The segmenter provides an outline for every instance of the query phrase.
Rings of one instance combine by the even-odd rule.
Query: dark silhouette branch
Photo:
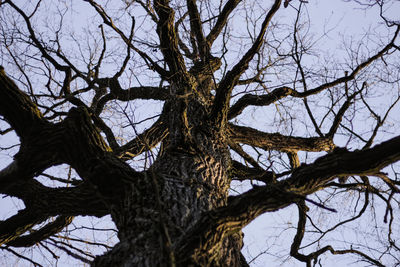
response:
[[[37,127],[40,127],[46,124],[41,113],[37,107],[29,98],[26,94],[19,90],[15,83],[6,74],[4,68],[0,66],[0,113],[15,131],[22,141],[24,141],[31,131]]]
[[[153,148],[168,136],[168,130],[164,121],[160,117],[160,119],[156,121],[153,125],[130,141],[113,152],[115,153],[124,160],[132,158],[140,154]]]
[[[232,12],[237,6],[241,1],[242,0],[230,0],[223,6],[222,10],[217,19],[217,21],[206,38],[208,43],[208,46],[211,47],[216,38],[219,36],[222,30],[226,25],[229,17]]]
[[[20,199],[24,202],[26,206],[34,210],[47,211],[43,214],[48,217],[60,215],[69,216],[92,216],[101,217],[109,214],[109,211],[102,199],[97,194],[95,189],[89,183],[84,182],[75,187],[65,187],[51,188],[46,186],[35,180],[29,180],[29,181],[17,183],[7,189],[1,188],[0,193],[15,197]],[[38,195],[42,197],[37,198]]]
[[[181,238],[186,242],[178,242],[177,250],[185,255],[193,255],[204,249],[211,250],[217,246],[220,241],[227,235],[237,232],[261,214],[267,212],[275,211],[285,207],[291,204],[306,200],[306,196],[319,190],[328,182],[338,176],[343,175],[366,175],[375,173],[386,166],[396,161],[400,160],[400,135],[367,150],[348,152],[350,151],[337,151],[320,158],[313,163],[308,165],[304,165],[296,169],[288,179],[276,183],[272,185],[258,186],[236,197],[231,197],[227,206],[211,211],[203,216],[201,220],[188,232]],[[331,247],[327,247],[317,253],[321,254],[328,250],[332,253],[344,253],[344,251],[335,251]],[[361,255],[366,255],[351,249],[347,251]],[[211,233],[217,238],[208,238]],[[370,261],[372,259],[367,256]]]
[[[325,137],[311,137],[307,138],[301,137],[285,136],[279,133],[266,133],[252,128],[230,124],[229,125],[229,136],[231,141],[233,142],[245,144],[261,148],[265,150],[276,150],[288,152],[291,151],[328,151],[332,150],[335,146],[333,143],[332,139]]]
[[[56,234],[61,231],[72,222],[73,217],[59,216],[54,221],[47,224],[38,230],[36,230],[31,233],[27,235],[21,236],[7,243],[8,246],[17,247],[29,247],[34,245],[45,239],[49,238],[51,236]]]
[[[11,217],[4,221],[0,221],[0,245],[6,244],[14,240],[36,225],[46,220],[46,216],[31,209],[25,209],[20,211],[15,215]]]
[[[209,48],[204,35],[203,33],[203,29],[201,20],[199,12],[197,7],[196,0],[187,0],[187,6],[190,19],[190,23],[191,31],[196,38],[197,42],[197,46],[199,50],[200,57],[203,61],[204,60],[208,57],[209,53],[210,53]]]
[[[259,33],[256,39],[250,48],[234,67],[229,71],[226,74],[219,84],[216,90],[216,95],[214,100],[212,112],[211,112],[213,120],[215,120],[216,125],[220,125],[225,126],[228,114],[229,108],[229,103],[231,96],[231,92],[234,87],[238,82],[241,74],[248,69],[248,65],[253,58],[256,53],[258,52],[262,45],[267,28],[272,18],[278,10],[281,4],[281,0],[275,0],[273,4],[265,18],[263,22]]]
[[[145,53],[134,46],[130,40],[130,38],[125,35],[114,23],[112,19],[105,11],[101,6],[92,0],[83,0],[88,3],[95,8],[96,12],[100,15],[103,20],[104,23],[115,31],[120,36],[127,46],[128,46],[136,52],[144,59],[146,63],[148,63],[150,68],[153,69],[163,77],[167,77],[169,76],[167,71],[161,67],[149,56]]]
[[[349,74],[339,78],[304,92],[298,92],[288,87],[280,87],[274,90],[270,93],[265,95],[259,95],[247,94],[240,98],[235,104],[230,107],[229,111],[228,118],[231,119],[239,115],[246,107],[251,106],[266,106],[271,104],[287,96],[290,96],[300,98],[305,98],[312,95],[318,94],[324,90],[349,81],[353,80],[360,71],[368,66],[373,62],[381,57],[391,49],[395,46],[394,43],[398,35],[400,30],[400,25],[396,31],[390,43],[386,45],[386,46],[375,54],[359,65]]]
[[[244,109],[249,106],[267,106],[275,102],[288,96],[296,97],[300,97],[300,93],[288,87],[281,87],[274,89],[271,93],[264,95],[259,95],[247,94],[243,96],[230,107],[228,115],[229,120],[241,114]]]
[[[233,180],[243,181],[246,180],[251,180],[260,181],[265,183],[269,183],[274,182],[276,178],[275,179],[276,176],[274,172],[264,170],[259,168],[251,167],[246,166],[237,161],[232,161],[231,171],[230,174]]]
[[[155,0],[154,3],[154,7],[159,17],[159,20],[157,24],[157,33],[159,37],[160,41],[161,52],[163,53],[165,62],[168,64],[169,70],[172,75],[169,79],[174,80],[178,80],[185,81],[184,83],[189,84],[188,77],[186,70],[185,63],[182,55],[179,51],[178,44],[178,38],[175,31],[174,20],[174,11],[169,5],[169,0]]]

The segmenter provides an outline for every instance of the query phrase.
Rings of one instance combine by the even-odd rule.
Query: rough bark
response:
[[[98,65],[94,79],[87,77],[70,63],[59,51],[49,51],[35,35],[29,17],[11,1],[7,1],[25,20],[32,41],[44,58],[66,76],[60,95],[75,106],[69,109],[57,123],[47,120],[38,107],[7,75],[4,69],[0,68],[0,114],[20,138],[21,145],[11,164],[0,172],[0,193],[20,198],[26,207],[4,221],[0,221],[0,244],[15,247],[30,247],[57,233],[71,222],[74,216],[102,216],[110,214],[118,230],[119,243],[104,255],[98,256],[91,264],[96,266],[248,266],[241,252],[243,242],[242,229],[261,214],[278,210],[297,203],[301,215],[298,227],[303,229],[306,225],[305,206],[307,196],[320,190],[337,177],[376,175],[386,166],[400,160],[400,136],[395,137],[371,148],[353,151],[336,147],[333,140],[345,113],[358,93],[349,96],[336,115],[328,133],[324,135],[318,128],[319,137],[299,137],[261,131],[228,122],[250,106],[266,106],[287,97],[305,98],[337,85],[353,80],[360,71],[392,49],[400,27],[390,43],[356,67],[350,74],[303,92],[282,85],[267,95],[246,94],[231,106],[232,91],[262,47],[268,26],[281,4],[281,0],[274,0],[265,16],[253,43],[239,60],[217,83],[213,75],[222,65],[221,59],[211,55],[211,46],[226,25],[229,16],[241,0],[227,0],[208,35],[203,30],[203,22],[196,0],[187,0],[187,4],[193,53],[186,47],[185,52],[192,61],[189,65],[180,50],[181,43],[174,11],[168,0],[155,0],[152,10],[148,11],[156,24],[160,53],[165,64],[163,69],[145,53],[137,49],[132,43],[135,21],[133,17],[130,37],[126,36],[115,24],[102,7],[94,1],[86,0],[98,13],[102,19],[126,44],[128,51],[123,66],[113,77],[99,78]],[[112,100],[131,101],[137,99],[153,99],[165,102],[158,120],[149,128],[124,145],[119,145],[112,131],[100,117],[106,105]],[[137,52],[149,66],[159,74],[162,80],[159,87],[145,86],[123,89],[118,80],[130,57],[130,50]],[[65,163],[74,169],[82,180],[70,187],[50,188],[33,179],[48,168]],[[278,174],[269,169],[265,169],[240,146],[247,145],[267,151],[279,151],[289,158],[288,171]],[[70,92],[72,72],[89,84],[87,88],[97,91],[90,107]],[[237,196],[228,197],[228,190],[232,179],[264,182]],[[149,168],[143,171],[134,170],[126,161],[146,152]],[[311,164],[300,164],[298,151],[328,152]],[[300,229],[290,252],[304,262],[311,258],[298,253],[304,232]],[[238,153],[250,167],[231,159],[230,148]],[[149,151],[161,143],[160,151],[154,159]],[[52,57],[54,53],[64,62],[64,66]],[[33,230],[36,225],[46,222],[40,229]],[[53,223],[46,220],[56,217]]]

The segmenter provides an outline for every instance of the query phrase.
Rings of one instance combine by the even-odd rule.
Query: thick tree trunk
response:
[[[125,199],[121,206],[114,210],[113,218],[117,225],[119,232],[120,243],[110,252],[96,261],[95,266],[166,266],[175,264],[181,266],[191,263],[203,266],[240,266],[240,251],[242,240],[239,234],[229,237],[225,240],[221,240],[219,248],[215,251],[202,251],[197,255],[174,255],[174,247],[184,235],[200,218],[203,212],[225,204],[227,193],[227,187],[219,184],[226,179],[226,168],[214,158],[191,155],[184,153],[172,152],[166,154],[155,163],[156,167],[151,170],[145,177],[148,181],[143,181],[143,187],[134,189]],[[212,179],[214,183],[206,182]]]
[[[170,135],[167,141],[163,144],[166,148],[159,156],[150,169],[129,188],[126,188],[125,196],[122,202],[113,209],[112,216],[117,227],[120,243],[110,252],[96,259],[93,266],[241,266],[246,265],[240,252],[242,245],[242,237],[240,232],[232,234],[220,242],[212,249],[197,250],[191,255],[176,255],[177,245],[185,242],[182,238],[187,234],[204,213],[226,204],[228,195],[229,182],[227,172],[229,168],[229,158],[228,149],[225,138],[219,129],[212,125],[208,125],[204,106],[195,101],[184,100],[165,105],[172,110],[168,114],[177,114],[169,118]],[[213,233],[206,238],[213,239]]]

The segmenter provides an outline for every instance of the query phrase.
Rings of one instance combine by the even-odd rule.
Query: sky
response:
[[[315,38],[319,42],[317,46],[321,46],[324,50],[336,57],[339,62],[344,60],[347,56],[343,50],[343,42],[359,37],[367,30],[371,29],[383,35],[387,34],[380,25],[370,25],[377,20],[379,15],[376,10],[353,10],[354,4],[339,0],[309,0],[310,3],[304,6],[311,19],[310,31],[314,33]],[[250,266],[304,266],[304,264],[292,259],[287,259],[282,262],[281,254],[289,251],[297,223],[297,209],[295,205],[280,211],[262,215],[244,229],[245,246],[243,252],[249,261],[253,259]],[[21,207],[18,200],[7,197],[0,199],[0,219],[8,217],[17,210],[9,207]],[[336,216],[320,210],[316,207],[310,207],[318,218],[318,222],[326,226],[334,224],[337,218],[344,216],[347,210],[342,211]],[[341,256],[333,256],[328,253],[328,257],[322,257],[324,266],[364,266],[352,259],[343,261]],[[270,116],[268,109],[255,109],[250,117],[248,113],[239,119],[250,124],[257,123],[252,120],[261,116]],[[82,223],[89,227],[93,226],[107,228],[109,221],[103,219],[99,220],[95,219],[79,218],[75,224]],[[352,238],[358,242],[359,236],[352,236],[353,229],[349,228],[328,237],[332,241]],[[148,116],[149,104],[136,105],[137,121]],[[8,134],[0,137],[0,145],[4,147],[14,145],[17,137]],[[389,16],[395,20],[400,20],[395,12],[400,11],[400,0],[395,5],[386,11]],[[0,169],[9,164],[10,157],[0,150]],[[79,27],[87,21],[80,21],[80,15],[75,13],[75,17],[71,21],[71,27]],[[294,12],[291,8],[279,10],[279,16],[284,18]],[[66,165],[53,169],[49,173],[57,174],[67,172]],[[235,184],[235,190],[249,190],[249,184]],[[63,257],[59,261],[58,267],[71,266],[67,259]],[[111,235],[94,237],[105,240],[112,239]],[[13,266],[29,266],[26,262],[20,261]],[[340,144],[346,142],[340,138],[334,141]],[[0,121],[0,130],[5,129],[4,123]],[[350,205],[355,205],[350,197],[347,200]],[[153,110],[157,109],[157,103],[151,104]],[[398,107],[394,114],[400,114],[400,110]],[[260,130],[266,125],[256,125]],[[16,148],[6,153],[16,153]],[[85,13],[84,9],[88,6],[83,5],[81,12]],[[41,259],[42,263],[47,267],[45,260]],[[368,226],[370,222],[363,221]],[[76,232],[77,237],[82,233]],[[360,230],[365,227],[359,226]],[[24,1],[14,1],[19,3]],[[295,6],[297,1],[293,1]],[[325,196],[321,192],[321,197]]]

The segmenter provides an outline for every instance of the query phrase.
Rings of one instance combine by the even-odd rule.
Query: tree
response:
[[[39,265],[34,258],[18,252],[17,248],[36,247],[56,258],[59,251],[94,266],[248,266],[242,252],[244,227],[264,213],[280,212],[294,205],[298,207],[297,222],[288,254],[308,266],[329,254],[346,254],[357,260],[380,266],[399,262],[398,225],[399,178],[400,143],[399,122],[392,114],[398,108],[400,77],[399,54],[400,24],[386,12],[396,1],[346,1],[349,8],[374,13],[379,26],[369,28],[359,40],[344,40],[344,53],[330,57],[321,40],[330,37],[334,27],[313,39],[310,31],[314,19],[306,9],[317,1],[194,1],[92,1],[39,1],[22,4],[7,0],[1,3],[1,57],[0,85],[1,151],[9,156],[7,166],[0,171],[0,193],[23,201],[24,207],[0,222],[0,238],[3,252]],[[75,246],[82,240],[70,236],[75,216],[103,217],[110,214],[118,234],[118,243],[96,258]],[[379,245],[365,241],[364,245],[334,242],[326,245],[324,237],[347,224],[365,220],[368,212],[380,221],[384,220],[385,239]],[[323,212],[332,217],[344,209],[348,214],[329,228],[319,228],[314,216]],[[239,182],[247,185],[249,190],[231,191]],[[81,31],[84,13],[93,21]],[[355,203],[332,205],[344,202],[350,195]],[[52,172],[58,169],[59,177]]]

